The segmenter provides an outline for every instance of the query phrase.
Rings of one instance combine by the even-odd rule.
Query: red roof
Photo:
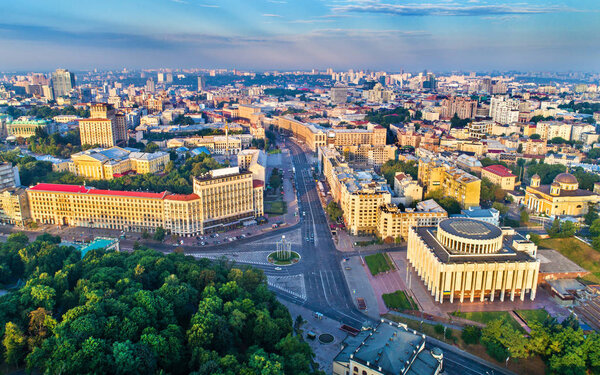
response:
[[[188,201],[199,199],[199,195],[198,197],[196,194],[190,194],[186,195],[182,194],[170,194],[165,197],[166,200]]]
[[[36,191],[43,191],[67,193],[93,194],[96,195],[122,196],[129,197],[163,199],[167,192],[157,193],[140,192],[130,191],[122,191],[110,190],[96,189],[92,187],[88,187],[77,185],[55,184],[41,183],[29,189]]]
[[[73,193],[87,193],[90,189],[84,186],[74,185],[55,184],[47,183],[40,183],[30,189],[30,190],[39,191],[66,192]]]
[[[493,165],[482,168],[485,170],[501,177],[516,177],[509,169],[501,165]]]
[[[262,181],[258,180],[253,180],[253,188],[262,187],[264,187],[264,183]]]

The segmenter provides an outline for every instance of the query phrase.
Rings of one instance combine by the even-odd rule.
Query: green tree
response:
[[[520,214],[520,225],[522,226],[528,223],[530,218],[528,213],[526,210],[522,210]]]
[[[461,337],[466,344],[471,345],[478,344],[480,341],[482,335],[481,328],[474,326],[465,326],[462,331],[461,333]]]
[[[26,339],[22,331],[16,324],[12,322],[8,322],[5,326],[4,332],[3,345],[4,346],[6,362],[12,365],[19,365],[25,357],[26,353]]]
[[[327,212],[331,221],[336,222],[337,220],[343,216],[343,211],[339,205],[334,201],[332,201],[327,204],[326,208],[326,212]]]
[[[153,142],[149,142],[145,147],[144,152],[149,153],[153,153],[159,150],[159,146],[155,143]]]

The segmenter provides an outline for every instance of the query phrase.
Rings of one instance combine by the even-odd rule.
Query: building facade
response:
[[[382,239],[401,239],[406,240],[408,237],[409,229],[416,226],[434,226],[438,224],[440,220],[447,218],[447,212],[433,200],[429,200],[419,203],[425,203],[425,207],[429,207],[426,209],[408,209],[402,210],[398,205],[390,204],[380,206],[378,210],[376,235]]]
[[[505,231],[494,225],[480,220],[457,218],[442,220],[437,226],[427,227],[414,227],[409,230],[407,258],[437,303],[442,303],[447,299],[451,304],[456,300],[460,302],[489,301],[509,299],[513,302],[516,297],[523,301],[528,293],[530,300],[535,300],[540,263],[536,258],[537,248],[535,244],[516,233],[512,229]]]
[[[486,178],[496,185],[499,185],[502,190],[511,191],[515,189],[517,175],[512,174],[511,170],[501,165],[492,165],[482,168],[481,173],[481,178]]]
[[[465,208],[476,206],[480,205],[481,180],[457,167],[454,167],[439,160],[435,160],[427,158],[421,158],[418,167],[418,180],[428,193],[440,189],[445,195],[455,199]]]
[[[169,153],[159,151],[152,153],[146,153],[137,151],[137,149],[131,149],[116,147],[106,149],[99,148],[83,151],[72,155],[69,165],[69,170],[75,174],[89,179],[102,180],[109,180],[126,174],[133,173],[142,174],[162,172],[170,160]]]
[[[53,92],[53,97],[57,98],[69,95],[71,91],[76,87],[75,75],[67,70],[65,69],[58,69],[52,73],[51,84]]]
[[[6,126],[8,135],[17,138],[27,138],[31,137],[35,135],[37,131],[42,130],[49,134],[55,133],[58,130],[55,124],[49,120],[41,119],[35,119],[26,117],[22,117],[13,121],[8,121]]]
[[[185,236],[191,236],[234,226],[244,221],[263,215],[263,197],[264,183],[252,180],[252,172],[240,172],[237,167],[209,171],[206,175],[194,178],[194,193],[186,195],[176,194],[105,190],[75,185],[39,184],[26,190],[31,219],[38,223],[66,226],[75,226],[133,231],[154,230],[161,227],[174,234]]]
[[[0,220],[4,223],[12,224],[20,226],[24,226],[30,217],[30,213],[27,196],[26,189],[21,187],[9,187],[0,191]]]
[[[90,113],[90,118],[79,120],[79,125],[81,141],[81,145],[95,145],[101,147],[113,147],[127,141],[127,129],[126,120],[124,115],[116,112],[112,106],[107,104],[99,103],[91,106]]]

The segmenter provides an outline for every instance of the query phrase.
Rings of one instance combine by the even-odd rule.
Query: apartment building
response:
[[[11,163],[0,163],[0,190],[11,187],[15,187],[21,185],[18,167],[16,166],[13,167]]]
[[[253,180],[263,181],[262,182],[264,185],[266,177],[267,156],[265,152],[261,150],[255,149],[249,149],[240,151],[237,155],[238,166],[241,170],[245,170],[253,172]]]
[[[434,226],[438,224],[440,220],[448,217],[447,212],[432,199],[419,202],[416,209],[407,208],[405,209],[393,204],[387,204],[379,207],[377,219],[377,228],[376,233],[379,238],[384,239],[402,239],[407,240],[409,229],[416,226]]]
[[[511,99],[501,96],[499,97],[492,97],[490,100],[489,116],[492,120],[501,124],[509,124],[514,123],[519,121],[519,99]]]
[[[536,134],[540,135],[541,139],[546,140],[551,140],[554,138],[558,137],[562,138],[566,140],[571,140],[572,124],[556,121],[541,121],[537,123],[536,130]]]
[[[0,222],[22,226],[30,219],[30,212],[28,204],[26,189],[21,187],[9,187],[0,191]]]
[[[205,175],[194,178],[194,194],[183,195],[166,192],[157,193],[104,190],[84,186],[41,183],[27,190],[27,199],[31,218],[34,222],[58,225],[127,230],[131,231],[156,230],[159,226],[177,235],[190,236],[228,228],[259,216],[263,216],[263,197],[264,183],[252,179],[252,172],[240,172],[238,167],[212,170]]]
[[[81,141],[82,145],[96,145],[102,147],[112,147],[127,141],[127,128],[125,116],[115,112],[113,106],[103,103],[92,104],[90,111],[90,118],[79,120],[79,125]]]
[[[548,151],[547,146],[547,140],[543,139],[531,139],[529,138],[525,140],[521,138],[520,142],[522,145],[522,154],[527,155],[546,155],[547,151]]]
[[[317,151],[318,147],[327,145],[327,133],[315,125],[301,122],[296,120],[289,116],[280,116],[275,119],[274,125],[278,127],[280,130],[284,130],[292,133],[293,136],[305,142],[313,152]]]
[[[461,119],[470,119],[474,118],[476,113],[477,107],[477,101],[466,97],[451,97],[451,98],[442,100],[441,105],[441,117],[444,119],[448,119],[452,118],[455,114]]]
[[[75,174],[89,179],[104,180],[109,180],[126,174],[133,173],[141,174],[162,172],[170,160],[169,154],[161,151],[150,153],[139,152],[137,149],[128,148],[112,147],[107,149],[97,148],[80,152],[72,155],[69,165],[69,170]]]
[[[480,179],[456,167],[454,167],[441,161],[430,159],[425,157],[420,159],[418,170],[418,179],[422,186],[429,192],[439,189],[443,191],[444,195],[455,199],[465,208],[479,206],[481,183]]]
[[[346,160],[352,163],[374,167],[379,167],[389,160],[395,160],[396,156],[397,147],[393,145],[377,145],[363,144],[361,145],[350,145],[338,147],[338,150],[341,150]]]

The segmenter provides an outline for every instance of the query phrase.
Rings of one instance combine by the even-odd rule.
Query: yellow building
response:
[[[0,192],[0,220],[5,223],[13,224],[23,226],[30,217],[30,212],[28,204],[26,189],[18,187],[11,187],[5,189]]]
[[[139,152],[134,149],[126,149],[118,147],[113,147],[108,149],[102,149],[100,148],[83,151],[72,155],[69,169],[72,173],[89,179],[104,180],[109,180],[131,172],[139,174],[154,173],[162,172],[170,160],[168,153],[159,151],[152,153],[147,153]]]
[[[240,151],[237,155],[238,163],[238,167],[242,170],[247,170],[253,172],[253,179],[260,181],[264,184],[266,179],[265,175],[266,173],[267,157],[264,151],[256,149],[249,149]]]
[[[127,230],[131,231],[154,230],[160,226],[176,235],[191,236],[230,227],[252,218],[263,215],[263,182],[252,180],[252,172],[239,172],[238,167],[215,170],[194,179],[194,193],[189,195],[171,194],[167,192],[157,193],[106,190],[74,185],[46,184],[42,183],[27,189],[27,198],[32,220],[38,223],[71,226]]]
[[[567,173],[560,173],[554,180],[552,184],[548,185],[540,185],[541,181],[539,175],[534,175],[531,179],[531,185],[526,188],[525,203],[528,209],[534,213],[543,214],[551,216],[565,215],[572,216],[581,216],[588,212],[589,206],[600,202],[600,195],[587,190],[579,189],[579,183],[574,175]]]
[[[113,147],[127,140],[127,130],[125,116],[121,114],[117,114],[112,106],[107,104],[100,103],[91,105],[90,114],[91,118],[79,120],[79,125],[81,141],[81,145],[97,145],[103,147]]]
[[[403,210],[398,206],[393,204],[389,204],[379,207],[377,222],[377,229],[376,233],[379,238],[384,239],[402,239],[407,240],[409,229],[416,226],[432,226],[436,225],[442,220],[448,216],[446,211],[432,199],[418,203],[422,206],[417,206],[417,209],[407,209]]]
[[[513,191],[517,185],[516,180],[517,176],[512,173],[509,169],[501,165],[491,165],[486,167],[482,168],[481,173],[482,178],[487,178],[493,183],[499,186],[502,190]]]
[[[8,135],[17,138],[28,138],[34,136],[39,129],[44,130],[49,134],[55,133],[57,129],[55,124],[48,120],[40,119],[34,119],[26,117],[22,117],[18,119],[11,121],[7,121],[6,125],[7,129]]]
[[[427,158],[421,158],[418,167],[418,180],[428,193],[440,189],[443,191],[444,195],[455,199],[465,208],[476,206],[480,205],[481,180],[457,167],[453,167],[438,160],[434,160]]]
[[[494,301],[497,297],[501,302],[508,298],[513,302],[516,297],[523,301],[528,293],[531,300],[535,300],[540,263],[536,258],[537,248],[535,244],[521,236],[511,229],[504,231],[495,225],[479,220],[459,218],[450,218],[442,221],[435,227],[414,227],[409,230],[407,254],[408,260],[437,302],[442,303],[447,299],[451,304],[455,301]]]
[[[312,124],[309,124],[298,121],[288,116],[281,116],[276,118],[274,125],[281,129],[292,133],[296,137],[305,142],[309,146],[311,150],[316,151],[318,147],[325,146],[327,142],[327,135],[323,130]]]

